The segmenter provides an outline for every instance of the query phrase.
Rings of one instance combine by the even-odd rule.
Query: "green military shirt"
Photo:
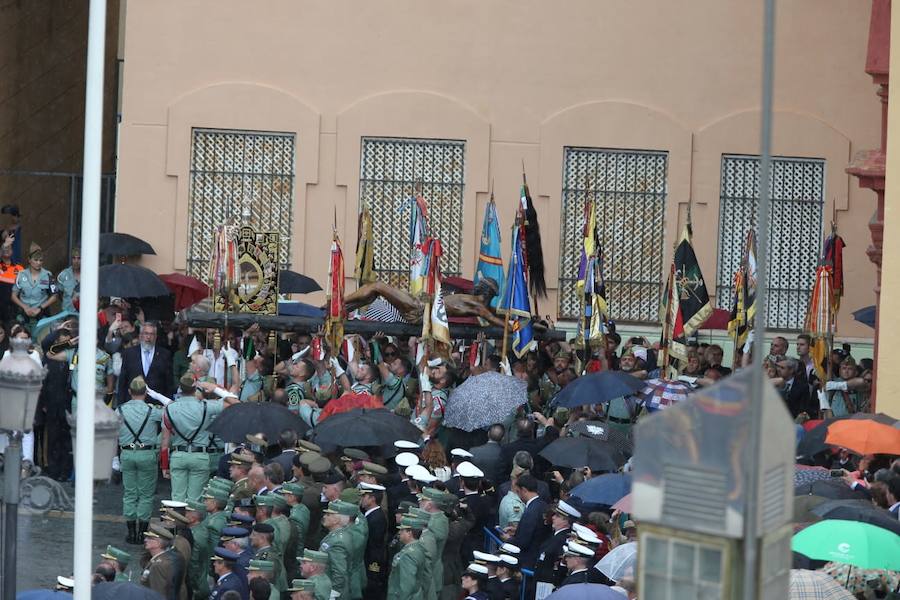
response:
[[[422,534],[423,538],[426,534],[434,538],[438,557],[434,564],[432,571],[433,575],[432,579],[433,583],[433,598],[440,595],[444,579],[442,559],[446,542],[449,534],[449,521],[446,515],[441,511],[431,514],[427,528]]]
[[[221,532],[226,526],[228,519],[227,513],[223,511],[218,511],[220,512],[211,513],[206,517],[205,522],[207,527],[208,543],[210,548],[218,547],[220,543]]]
[[[387,600],[417,600],[424,598],[423,579],[423,570],[426,560],[424,549],[419,541],[413,541],[402,548],[394,557],[391,564],[391,570],[388,582]]]
[[[194,541],[191,554],[191,560],[188,567],[187,580],[196,595],[203,597],[208,596],[210,592],[208,581],[208,576],[210,561],[214,547],[209,545],[209,531],[205,520],[190,528]]]
[[[362,598],[362,593],[365,588],[367,583],[367,579],[365,559],[365,551],[368,535],[368,521],[360,514],[356,518],[348,527],[352,536],[353,542],[353,550],[354,554],[351,566],[352,579],[351,584],[351,598]]]
[[[240,389],[239,398],[241,402],[245,402],[249,401],[261,391],[262,391],[264,382],[262,375],[258,372],[246,377],[243,382]]]
[[[331,599],[332,585],[330,578],[325,574],[319,574],[308,578],[310,581],[314,582],[314,594],[315,600],[327,600]]]
[[[130,582],[130,579],[127,574],[121,571],[117,571],[114,581],[119,582]]]
[[[221,413],[224,407],[224,400],[200,400],[193,396],[187,395],[182,397],[168,405],[165,410],[169,421],[172,425],[171,447],[192,445],[196,447],[207,447],[210,441],[210,435],[206,428],[217,415]]]
[[[123,446],[127,445],[136,444],[147,446],[158,446],[160,428],[162,420],[162,412],[142,400],[131,399],[117,408],[123,418],[119,428],[119,444]]]
[[[353,534],[345,527],[330,531],[322,540],[319,551],[326,552],[329,556],[328,575],[334,591],[339,593],[342,599],[351,598],[351,592],[353,576],[352,565],[355,557],[354,550]]]
[[[270,561],[274,564],[273,578],[271,582],[280,595],[289,587],[287,583],[282,556],[276,553],[272,547],[259,548],[253,557],[253,560],[259,560]]]
[[[422,533],[418,541],[425,555],[425,560],[419,573],[421,581],[422,598],[425,600],[433,600],[439,592],[435,589],[434,584],[435,571],[441,562],[442,557],[437,548],[437,542],[433,534],[425,528]]]
[[[274,551],[281,557],[287,557],[286,551],[290,540],[291,530],[287,517],[283,515],[277,515],[269,518],[266,522],[270,524],[275,529],[272,546]]]
[[[97,393],[105,393],[107,386],[107,376],[112,373],[112,361],[110,355],[98,347],[95,357],[95,384]],[[77,349],[71,348],[66,350],[66,357],[70,367],[71,374],[70,383],[73,394],[72,407],[73,415],[77,409],[77,398],[78,376],[78,362]]]
[[[17,274],[14,288],[18,293],[19,298],[22,303],[30,307],[38,307],[51,296],[50,291],[52,281],[52,273],[46,269],[42,269],[36,279],[32,279],[30,268],[26,268]]]
[[[296,529],[297,537],[297,547],[295,556],[301,556],[305,547],[305,542],[308,530],[310,519],[310,514],[309,510],[303,503],[292,506],[289,519]]]
[[[306,382],[299,382],[291,380],[284,389],[287,396],[288,403],[287,408],[295,413],[299,412],[300,401],[306,399],[310,398],[311,394],[309,388],[309,384]]]
[[[383,384],[382,389],[383,401],[387,409],[393,411],[405,396],[406,390],[406,381],[408,377],[402,379],[390,372]]]
[[[79,284],[79,280],[76,276],[72,267],[70,266],[59,273],[57,277],[57,285],[62,294],[62,311],[77,312],[73,303],[74,294]]]

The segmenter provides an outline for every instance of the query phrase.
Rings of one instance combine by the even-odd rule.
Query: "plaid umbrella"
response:
[[[816,482],[817,481],[827,480],[831,478],[829,470],[822,467],[801,465],[797,464],[795,468],[794,483],[795,487]]]
[[[485,428],[497,423],[502,423],[510,414],[527,401],[527,383],[518,379],[491,371],[471,377],[451,392],[447,404],[443,425],[471,432],[477,429]]]
[[[663,409],[667,407],[686,400],[689,394],[693,391],[690,385],[684,382],[659,379],[651,379],[646,382],[646,385],[639,395],[643,402],[646,409],[651,412]]]
[[[830,576],[822,572],[792,569],[790,580],[790,600],[854,600],[853,596]]]
[[[829,576],[852,594],[863,593],[873,588],[869,587],[869,581],[878,581],[884,590],[889,591],[900,590],[900,572],[875,569],[862,569],[845,564],[830,561],[819,570]]]

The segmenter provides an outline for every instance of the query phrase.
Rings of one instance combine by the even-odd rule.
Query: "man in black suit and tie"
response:
[[[129,401],[128,385],[136,376],[142,376],[149,388],[171,399],[173,382],[172,365],[172,357],[168,350],[156,346],[157,332],[156,324],[148,322],[142,325],[140,332],[140,344],[126,349],[122,354],[122,364],[118,384],[118,404]]]
[[[532,569],[537,559],[541,546],[550,532],[544,522],[544,514],[547,509],[547,503],[539,498],[537,478],[530,474],[524,474],[516,479],[513,490],[525,504],[525,509],[513,535],[506,535],[506,540],[511,544],[520,548],[519,561],[521,568]]]
[[[784,380],[784,385],[779,392],[793,418],[805,412],[810,418],[816,416],[818,412],[818,405],[812,403],[812,397],[808,383],[797,377],[798,363],[795,359],[785,358],[777,364],[778,376]]]
[[[485,473],[485,477],[490,481],[496,483],[501,481],[510,474],[501,472],[501,447],[500,443],[503,439],[505,435],[505,427],[501,424],[495,424],[488,430],[488,440],[485,444],[471,448],[470,450],[472,457],[471,461]]]
[[[367,582],[363,597],[379,600],[385,597],[386,591],[386,547],[387,519],[381,507],[382,500],[385,489],[382,485],[361,482],[358,486],[360,493],[360,508],[363,512],[368,525],[368,535],[365,550],[365,559]]]
[[[536,581],[552,585],[552,587],[559,587],[566,575],[565,570],[560,567],[560,559],[563,553],[564,547],[571,532],[572,523],[582,516],[579,511],[564,501],[560,501],[555,508],[551,518],[552,535],[540,546],[540,550],[534,570]]]

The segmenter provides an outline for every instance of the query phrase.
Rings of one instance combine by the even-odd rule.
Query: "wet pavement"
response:
[[[43,514],[30,514],[21,509],[18,520],[17,571],[17,589],[52,588],[58,575],[71,576],[73,561],[73,549],[74,513],[70,511],[49,511]],[[131,552],[133,559],[132,569],[139,569],[137,562],[143,547],[125,544],[126,526],[122,517],[122,486],[110,483],[96,485],[93,518],[93,564],[100,562],[100,555],[109,543]],[[158,515],[159,500],[169,497],[169,481],[160,478],[155,499],[154,516]],[[62,483],[62,487],[74,504],[74,488],[72,483]]]

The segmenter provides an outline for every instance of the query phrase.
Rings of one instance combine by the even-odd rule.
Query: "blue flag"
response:
[[[517,234],[519,229],[514,229],[511,258],[501,306],[501,310],[507,313],[512,322],[513,343],[512,348],[516,356],[520,358],[530,351],[536,348],[536,342],[534,341],[529,298],[523,258],[523,249],[521,245],[521,236]]]
[[[503,283],[504,277],[501,253],[501,239],[498,219],[494,202],[492,198],[487,204],[484,216],[479,255],[474,280],[476,286],[480,280],[487,278],[493,278],[501,292],[491,300],[491,308],[496,308],[503,296]]]

